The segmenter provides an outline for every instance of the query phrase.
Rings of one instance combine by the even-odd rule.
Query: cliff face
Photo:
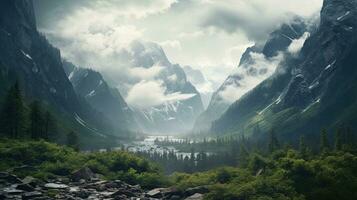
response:
[[[208,131],[212,122],[220,118],[230,105],[238,99],[228,99],[224,97],[224,94],[230,90],[236,93],[243,93],[247,92],[246,86],[244,84],[246,80],[252,80],[259,81],[270,76],[275,70],[267,68],[260,60],[263,60],[270,65],[277,65],[279,61],[279,54],[287,51],[291,43],[295,40],[297,40],[302,37],[308,31],[308,27],[305,23],[303,19],[297,17],[289,23],[285,24],[270,34],[268,39],[264,45],[257,45],[247,48],[240,60],[239,66],[237,68],[234,73],[232,73],[212,96],[211,100],[208,107],[198,118],[195,124],[194,131]],[[234,97],[240,95],[230,95]]]
[[[240,131],[248,134],[264,132],[272,128],[278,129],[282,137],[288,139],[296,137],[302,133],[312,137],[317,134],[322,127],[326,127],[332,130],[341,125],[357,128],[355,124],[357,109],[357,85],[355,81],[357,77],[357,60],[356,56],[357,50],[357,2],[353,0],[325,0],[321,13],[321,21],[318,28],[305,43],[298,57],[288,56],[272,76],[232,105],[224,115],[214,123],[213,130],[221,132]]]
[[[170,134],[171,133],[180,133],[188,131],[192,128],[194,121],[203,110],[203,106],[200,94],[187,78],[186,74],[180,65],[171,63],[163,50],[158,44],[150,42],[143,42],[135,41],[130,46],[129,57],[133,64],[131,69],[139,68],[148,70],[153,69],[158,66],[160,66],[160,70],[149,80],[158,83],[162,89],[163,88],[166,100],[159,104],[145,107],[136,106],[134,109],[135,117],[142,129],[146,132]],[[189,98],[175,98],[181,95],[189,95]],[[120,91],[124,94],[133,88],[129,88],[128,91]],[[137,84],[141,81],[134,83]],[[120,85],[126,85],[124,83]],[[147,94],[141,94],[145,96]]]
[[[30,101],[35,99],[39,100],[46,106],[54,109],[61,118],[64,118],[85,129],[89,128],[84,126],[78,122],[78,118],[98,129],[105,131],[110,130],[100,114],[89,106],[86,102],[78,98],[73,88],[64,71],[61,58],[60,51],[51,45],[44,36],[38,32],[35,19],[33,5],[31,0],[4,0],[0,2],[0,63],[0,96],[4,95],[8,87],[16,81],[14,80],[19,80],[22,89],[27,100]],[[93,131],[88,130],[88,132],[93,133]]]
[[[134,131],[138,130],[138,126],[134,117],[134,113],[129,107],[119,92],[116,88],[111,88],[103,77],[100,73],[90,69],[80,68],[76,67],[72,64],[64,60],[64,68],[68,77],[72,84],[77,94],[87,101],[91,106],[100,112],[108,118],[113,125],[119,130],[130,130]]]

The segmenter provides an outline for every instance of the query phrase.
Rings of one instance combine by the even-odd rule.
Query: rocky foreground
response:
[[[52,199],[65,199],[76,200],[87,199],[94,200],[98,199],[131,200],[154,200],[158,199],[171,200],[199,200],[203,199],[203,194],[209,191],[204,187],[191,188],[184,191],[181,191],[174,188],[158,188],[151,190],[145,190],[140,187],[140,185],[131,185],[119,180],[110,181],[106,180],[102,180],[99,178],[87,168],[84,168],[72,174],[72,177],[63,177],[52,180],[43,181],[29,176],[21,179],[14,175],[6,172],[0,172],[0,200],[5,199],[43,200]]]

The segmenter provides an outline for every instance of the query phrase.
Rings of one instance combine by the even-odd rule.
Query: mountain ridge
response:
[[[353,122],[356,109],[356,85],[353,80],[357,77],[356,71],[353,67],[356,63],[355,55],[357,46],[356,30],[355,32],[357,13],[357,2],[352,0],[345,1],[337,0],[326,0],[321,11],[321,18],[318,30],[307,39],[297,58],[291,56],[277,68],[287,73],[276,73],[271,77],[263,82],[232,105],[224,115],[213,124],[212,131],[223,132],[238,132],[249,135],[253,134],[254,130],[260,129],[259,133],[266,132],[273,128],[278,129],[282,138],[289,139],[299,137],[299,132],[304,132],[307,137],[315,137],[321,127],[327,126],[328,130],[334,131],[340,126],[348,126],[355,129]],[[265,134],[255,134],[259,137]]]

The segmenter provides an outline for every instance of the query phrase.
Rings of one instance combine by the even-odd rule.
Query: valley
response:
[[[91,1],[1,0],[0,5],[0,199],[19,199],[38,200],[57,199],[189,200],[346,200],[357,199],[357,99],[357,0],[344,0],[258,1],[230,0],[214,1],[172,0],[131,1],[125,0]]]

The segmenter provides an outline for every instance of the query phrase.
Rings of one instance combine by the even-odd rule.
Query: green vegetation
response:
[[[27,138],[31,138],[35,140],[44,139],[50,141],[56,140],[57,132],[57,126],[56,121],[52,115],[48,110],[43,109],[40,102],[36,100],[31,103],[30,105],[26,105],[19,86],[17,81],[9,90],[5,99],[5,102],[0,107],[1,110],[0,115],[0,135],[3,137],[15,139]]]
[[[335,152],[322,155],[312,156],[307,159],[297,151],[291,149],[286,151],[280,150],[267,157],[262,157],[256,154],[250,155],[249,164],[247,168],[222,168],[206,172],[191,174],[176,173],[173,177],[174,181],[179,188],[183,189],[191,187],[206,185],[210,187],[210,192],[206,195],[206,199],[211,199],[234,200],[238,199],[257,200],[257,199],[300,200],[306,199],[311,200],[348,200],[357,198],[357,192],[355,189],[357,185],[357,156],[356,152]]]
[[[73,172],[83,167],[89,167],[94,173],[98,173],[107,179],[119,179],[127,182],[131,184],[139,184],[145,188],[151,188],[165,186],[167,183],[158,166],[142,158],[127,152],[120,151],[103,153],[80,153],[71,148],[61,146],[43,141],[3,140],[0,143],[0,171],[14,170],[14,173],[22,177],[29,175],[42,179],[48,179],[60,176],[68,176]],[[21,169],[20,166],[30,166]]]
[[[71,131],[66,136],[66,147],[47,142],[53,141],[57,132],[56,122],[49,111],[45,111],[37,100],[28,105],[24,101],[17,83],[10,89],[2,107],[0,118],[0,171],[9,171],[21,177],[30,175],[43,180],[47,180],[58,177],[68,177],[75,171],[84,167],[90,168],[93,172],[106,179],[119,179],[131,184],[138,184],[147,189],[172,186],[184,190],[191,187],[202,186],[207,186],[210,192],[204,196],[209,200],[274,200],[342,200],[357,199],[357,150],[356,139],[351,129],[347,126],[340,125],[335,134],[329,134],[326,129],[322,129],[318,138],[306,140],[303,134],[298,141],[290,141],[293,145],[281,143],[275,131],[271,130],[264,139],[258,141],[235,136],[230,136],[196,142],[185,140],[173,142],[168,140],[155,142],[161,146],[173,146],[178,149],[191,153],[186,156],[178,156],[172,151],[161,153],[140,152],[136,155],[123,151],[87,153],[79,151],[80,143],[78,133]],[[177,172],[168,177],[164,175],[159,166],[149,161],[145,157],[156,162],[162,166],[167,173]],[[256,125],[255,132],[261,132],[260,128]]]

